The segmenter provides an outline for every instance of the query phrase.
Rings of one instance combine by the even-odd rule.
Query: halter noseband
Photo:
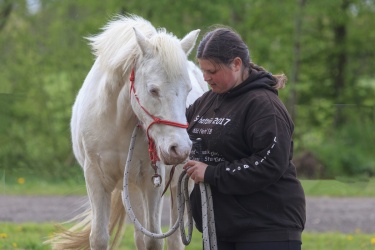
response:
[[[184,124],[161,119],[151,114],[147,109],[142,106],[138,97],[136,94],[135,87],[134,88],[135,72],[133,67],[131,73],[129,80],[131,81],[130,94],[132,91],[138,103],[145,113],[150,116],[153,120],[148,126],[146,130],[147,137],[149,142],[149,147],[148,149],[151,162],[154,169],[156,172],[156,162],[160,160],[157,154],[156,146],[154,142],[154,141],[149,134],[149,130],[152,125],[157,124],[163,124],[176,127],[184,128],[188,128],[188,124]]]

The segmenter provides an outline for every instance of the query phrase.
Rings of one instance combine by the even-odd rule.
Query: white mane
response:
[[[159,59],[162,63],[169,78],[172,79],[180,75],[181,70],[186,67],[186,54],[179,48],[181,48],[179,39],[172,34],[167,32],[164,28],[157,29],[148,21],[138,16],[132,15],[127,16],[117,16],[112,20],[103,28],[103,32],[98,35],[86,37],[90,42],[93,53],[96,57],[102,68],[114,71],[121,70],[123,75],[128,73],[136,60],[141,59],[142,53],[137,43],[133,28],[140,30],[149,40],[153,47],[155,55],[157,53]]]

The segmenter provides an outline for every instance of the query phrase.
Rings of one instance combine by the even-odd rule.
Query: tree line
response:
[[[50,172],[49,177],[70,177],[79,167],[70,167],[76,164],[71,149],[69,123],[72,105],[78,90],[91,67],[94,59],[84,37],[98,33],[108,20],[119,14],[136,14],[148,20],[156,27],[164,27],[179,37],[194,29],[201,28],[201,36],[214,25],[227,25],[239,32],[249,47],[252,60],[273,73],[285,72],[289,79],[288,86],[279,93],[291,114],[296,125],[294,138],[296,158],[309,154],[326,169],[322,176],[330,177],[342,174],[359,174],[369,176],[375,174],[375,163],[371,150],[375,138],[372,128],[375,122],[375,58],[373,46],[375,41],[375,0],[292,0],[284,1],[240,0],[233,2],[222,0],[202,1],[194,0],[184,1],[162,0],[130,0],[126,1],[72,0],[57,1],[47,0],[2,0],[0,4],[0,143],[0,170],[10,172],[20,171],[32,174]],[[195,60],[193,51],[191,60]],[[301,165],[306,163],[299,159]]]

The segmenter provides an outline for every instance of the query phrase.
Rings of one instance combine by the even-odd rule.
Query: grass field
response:
[[[43,245],[42,242],[50,236],[54,230],[54,225],[50,224],[22,224],[0,223],[0,249],[3,250],[13,249],[38,250],[45,250],[50,249],[49,246]],[[358,233],[349,235],[348,234],[334,233],[303,233],[303,250],[375,250],[375,235],[371,235]],[[135,249],[133,238],[133,230],[131,226],[128,226],[125,233],[126,237],[122,240],[119,250],[131,250]],[[201,235],[198,231],[194,231],[193,234],[192,241],[189,246],[186,247],[186,250],[202,250]],[[168,230],[165,227],[164,232]]]
[[[33,176],[29,177],[17,176],[19,177],[7,177],[3,176],[0,180],[0,195],[85,195],[86,191],[83,179],[64,181],[50,181],[40,180]],[[54,232],[54,225],[47,223],[40,224],[30,223],[26,224],[0,223],[0,250],[17,249],[33,250],[34,249],[51,249],[41,243]],[[354,234],[345,234],[336,232],[326,233],[309,233],[305,232],[303,235],[303,250],[375,250],[375,235],[365,234],[358,232]],[[303,180],[301,181],[307,196],[355,197],[375,197],[375,179],[371,179],[367,181],[361,181],[344,178],[338,178],[334,180]],[[133,238],[132,226],[128,226],[126,233],[127,237],[122,240],[120,250],[135,249]],[[190,245],[185,248],[188,250],[202,249],[201,240],[201,233],[194,231],[192,241]],[[163,231],[168,231],[165,227]]]
[[[83,177],[72,180],[45,180],[38,178],[35,176],[7,176],[3,175],[0,179],[0,194],[3,195],[86,195],[85,183]],[[346,197],[375,197],[375,179],[362,180],[345,178],[338,178],[331,180],[300,180],[304,188],[306,196],[323,196]]]

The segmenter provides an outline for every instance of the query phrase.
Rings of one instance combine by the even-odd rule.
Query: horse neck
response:
[[[128,126],[133,127],[137,125],[139,121],[132,108],[131,103],[130,83],[128,82],[124,84],[123,84],[121,89],[118,95],[116,105],[118,114],[121,114],[121,117],[117,117],[120,119],[124,126]],[[126,119],[123,118],[126,117]]]
[[[124,74],[121,72],[107,72],[102,72],[102,70],[98,70],[98,74],[100,78],[98,86],[98,94],[101,101],[102,105],[101,111],[105,114],[109,114],[116,117],[116,123],[120,126],[131,126],[133,127],[137,124],[138,120],[133,111],[131,106],[130,99],[130,86],[129,78],[130,72]]]

